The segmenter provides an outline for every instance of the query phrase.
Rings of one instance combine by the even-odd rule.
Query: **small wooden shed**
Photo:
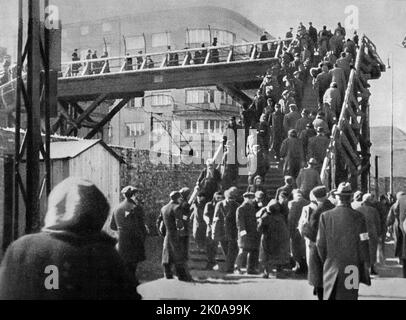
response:
[[[71,176],[80,177],[92,181],[104,194],[108,200],[111,206],[117,205],[120,199],[120,165],[123,161],[116,153],[101,140],[88,140],[68,141],[52,142],[50,148],[50,152],[52,176],[52,188],[67,177]],[[41,165],[41,172],[44,168]]]

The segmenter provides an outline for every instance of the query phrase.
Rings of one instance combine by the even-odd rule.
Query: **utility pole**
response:
[[[394,158],[393,160],[394,154],[394,149],[393,151],[394,144],[394,140],[393,142],[394,136],[394,67],[393,52],[391,52],[391,54],[392,66],[388,66],[388,68],[392,68],[391,77],[391,128],[390,149],[390,193],[394,195],[394,190],[393,188],[394,184],[393,180],[393,176]]]

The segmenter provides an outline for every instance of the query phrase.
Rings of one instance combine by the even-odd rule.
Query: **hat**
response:
[[[316,199],[319,199],[327,196],[327,190],[325,186],[318,186],[314,188],[313,187],[312,191],[311,191]]]
[[[372,201],[373,197],[371,193],[367,193],[363,195],[362,200],[363,202]]]
[[[243,195],[244,198],[255,198],[255,194],[252,192],[245,192]]]
[[[292,129],[288,131],[288,136],[291,137],[297,137],[297,131],[294,129]]]
[[[279,196],[284,196],[285,198],[289,198],[289,193],[287,191],[283,191],[279,193]]]
[[[335,81],[331,82],[330,87],[331,88],[337,88],[337,82],[333,82]]]
[[[137,192],[138,192],[138,189],[132,186],[128,186],[124,187],[121,191],[121,193],[127,197],[130,197]]]
[[[187,187],[185,187],[181,189],[180,188],[179,192],[183,198],[186,198],[184,199],[188,198],[188,197],[190,193],[190,189]]]
[[[178,200],[181,196],[181,193],[178,191],[172,191],[170,194],[170,199],[174,201]]]
[[[338,187],[336,193],[335,191],[335,195],[351,195],[353,194],[351,184],[348,182],[341,182]]]
[[[318,163],[318,161],[314,158],[310,158],[308,162],[308,164],[310,164],[317,165]]]
[[[58,184],[51,192],[48,199],[48,209],[44,221],[44,229],[64,231],[89,235],[91,233],[100,232],[108,216],[110,207],[106,198],[100,190],[90,181],[74,177],[69,177]]]
[[[316,129],[316,132],[320,133],[324,132],[324,128],[322,126],[318,126]]]
[[[356,191],[353,196],[354,201],[360,201],[362,199],[362,195],[363,195],[361,191]]]
[[[231,187],[224,192],[224,196],[227,198],[234,198],[234,199],[238,197],[238,189],[235,187]]]

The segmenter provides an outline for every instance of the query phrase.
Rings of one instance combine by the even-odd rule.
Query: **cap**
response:
[[[243,195],[244,198],[255,198],[255,194],[252,192],[245,192]]]
[[[172,191],[170,194],[170,199],[174,201],[175,201],[181,197],[181,195],[179,191]]]
[[[128,186],[124,187],[121,191],[121,193],[127,197],[130,197],[137,192],[138,192],[138,189],[132,186]]]
[[[356,201],[360,201],[362,198],[363,193],[360,191],[356,191],[353,196],[353,199]]]
[[[308,162],[310,164],[312,164],[317,165],[318,163],[318,161],[314,158],[310,158]]]
[[[336,193],[335,191],[335,195],[351,195],[353,194],[351,184],[348,182],[341,182],[338,187]]]
[[[324,132],[324,128],[321,126],[319,126],[316,128],[316,132],[320,133],[323,132]]]
[[[182,197],[186,199],[189,195],[190,193],[190,189],[187,187],[185,187],[181,189],[180,188],[179,193],[180,193]]]
[[[327,196],[327,190],[325,186],[318,186],[314,188],[313,187],[312,191],[311,191],[316,199],[319,199]]]
[[[292,129],[288,131],[288,136],[291,137],[296,137],[297,135],[297,131],[294,129]]]
[[[363,202],[370,201],[371,201],[373,197],[371,193],[367,193],[363,195],[362,200]]]

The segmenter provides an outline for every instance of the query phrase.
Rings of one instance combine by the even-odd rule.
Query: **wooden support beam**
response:
[[[348,139],[344,133],[345,132],[341,132],[340,136],[340,140],[343,146],[350,157],[352,161],[355,166],[359,166],[361,163],[361,161],[358,155],[351,145]]]
[[[119,100],[116,104],[104,118],[85,136],[85,139],[91,139],[99,130],[103,128],[105,124],[106,124],[127,104],[130,99],[129,98],[126,98]]]
[[[345,130],[346,136],[350,141],[350,142],[353,146],[357,146],[359,142],[354,132],[352,127],[348,121],[346,120],[342,122]]]

